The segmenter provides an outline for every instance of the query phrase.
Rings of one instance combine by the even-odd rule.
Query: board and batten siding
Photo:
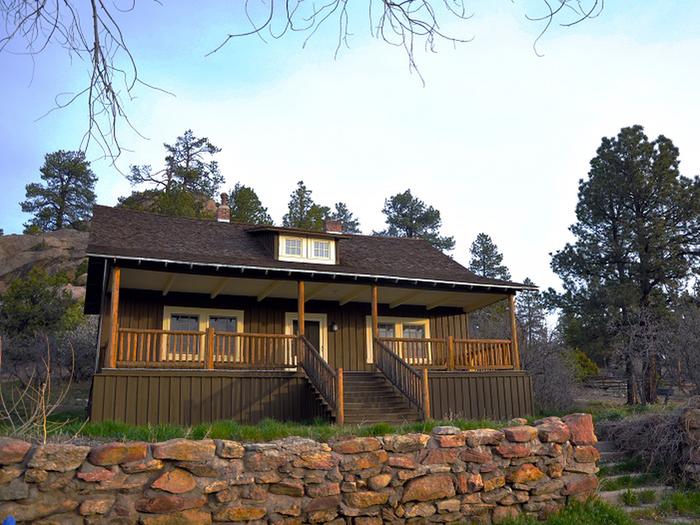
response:
[[[480,419],[503,420],[534,415],[534,406],[531,378],[529,374],[523,371],[462,372],[429,371],[429,385],[432,417],[436,419]]]
[[[198,294],[171,293],[164,297],[161,293],[125,289],[120,292],[119,319],[122,328],[161,329],[163,324],[163,309],[165,305],[210,308],[236,309],[244,311],[244,332],[282,334],[285,330],[285,312],[296,312],[296,301],[270,298],[258,303],[254,298],[230,296],[219,296],[212,300],[208,295]],[[349,371],[374,371],[374,365],[367,362],[367,318],[370,314],[370,304],[351,303],[341,306],[334,302],[318,301],[309,301],[306,306],[307,313],[326,313],[328,323],[337,323],[337,332],[328,331],[328,362],[333,369],[342,368]],[[430,322],[430,335],[435,338],[445,338],[451,335],[456,338],[468,338],[468,315],[451,309],[447,312],[437,309],[428,311],[423,308],[411,307],[401,307],[390,310],[386,305],[380,305],[379,314],[383,316],[417,318],[428,318]]]
[[[93,377],[90,411],[90,420],[96,422],[111,420],[137,425],[156,424],[192,425],[222,420],[231,420],[251,425],[267,418],[283,421],[307,421],[327,417],[304,377],[294,372],[258,372],[131,370],[104,371]]]

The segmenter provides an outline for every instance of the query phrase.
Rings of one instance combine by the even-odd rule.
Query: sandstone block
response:
[[[531,451],[529,447],[521,443],[502,443],[496,447],[495,446],[495,450],[502,458],[521,458],[526,457],[530,455]]]
[[[568,426],[559,418],[547,418],[536,423],[539,438],[542,442],[549,443],[564,443],[570,439],[570,431]]]
[[[90,451],[90,447],[65,444],[48,444],[37,447],[28,465],[29,467],[52,471],[65,472],[76,469],[82,464]]]
[[[594,427],[592,417],[590,414],[579,413],[568,415],[562,418],[563,422],[567,425],[571,433],[570,441],[575,445],[594,445],[597,441],[594,431]]]
[[[369,487],[373,490],[379,490],[388,486],[392,478],[391,474],[383,473],[384,474],[379,474],[368,479],[367,483]]]
[[[382,447],[380,440],[374,437],[356,437],[333,442],[331,445],[332,450],[338,453],[347,454],[355,454],[363,452],[370,452],[378,450]]]
[[[507,481],[515,483],[525,483],[537,481],[543,478],[546,475],[538,468],[530,463],[526,463],[510,471],[507,476]]]
[[[198,510],[186,510],[179,512],[165,515],[145,516],[141,518],[141,525],[208,525],[212,523],[212,516],[209,512]]]
[[[433,474],[413,479],[407,482],[403,494],[402,501],[428,501],[438,499],[452,498],[455,494],[455,487],[451,475],[447,474]]]
[[[245,452],[244,446],[240,443],[235,441],[227,440],[220,440],[216,443],[218,443],[217,452],[218,456],[223,458],[230,459],[239,459],[243,457]]]
[[[110,511],[115,502],[115,496],[111,495],[106,495],[108,496],[92,497],[83,501],[80,505],[79,511],[81,515],[105,514]]]
[[[461,434],[461,430],[457,427],[453,426],[437,426],[432,431],[433,435],[457,435]]]
[[[459,451],[452,448],[438,448],[436,449],[432,449],[425,451],[424,457],[421,463],[425,465],[452,464],[458,461],[459,457]]]
[[[0,469],[0,485],[7,483],[21,476],[23,472],[23,468],[19,465],[13,464],[15,465],[7,465],[1,468]]]
[[[562,494],[567,495],[591,494],[598,488],[598,480],[595,475],[577,474],[566,474],[561,480],[563,481],[564,487]]]
[[[491,462],[493,457],[489,449],[485,447],[480,446],[478,447],[472,447],[461,450],[459,454],[459,458],[463,461],[469,463],[475,463],[482,464],[486,463]]]
[[[440,447],[446,448],[461,447],[465,445],[466,441],[466,437],[461,433],[457,434],[443,435],[438,435],[434,436],[435,439]]]
[[[181,469],[173,469],[162,474],[151,484],[151,488],[162,490],[174,494],[182,494],[190,491],[195,488],[196,482],[190,473]]]
[[[133,442],[125,443],[115,442],[98,446],[91,449],[89,456],[89,461],[93,464],[99,466],[107,466],[130,462],[138,462],[146,459],[148,452],[148,444],[141,442]]]
[[[406,506],[405,513],[405,518],[412,518],[421,517],[425,518],[434,515],[436,512],[436,507],[431,503],[423,502],[415,504]]]
[[[264,517],[268,513],[264,507],[235,505],[223,509],[216,512],[213,517],[215,521],[245,521],[258,520]]]
[[[125,463],[121,465],[121,469],[128,474],[132,474],[144,472],[148,472],[160,470],[164,467],[163,461],[158,459],[150,459],[146,460]]]
[[[574,459],[579,462],[587,463],[591,463],[595,462],[599,460],[601,456],[599,451],[593,446],[587,445],[589,446],[574,446]]]
[[[343,456],[340,461],[341,470],[346,471],[364,470],[367,469],[380,466],[388,461],[388,455],[386,451],[382,450],[378,450],[376,451]]]
[[[96,482],[107,481],[113,479],[116,473],[109,469],[102,467],[97,467],[93,466],[89,463],[83,463],[77,474],[77,478],[87,482]]]
[[[466,431],[464,433],[467,443],[471,447],[475,447],[483,445],[497,445],[506,437],[502,431],[494,429],[478,429]]]
[[[167,459],[183,461],[191,461],[195,462],[202,461],[206,461],[214,457],[216,450],[216,443],[212,440],[204,440],[196,441],[179,438],[152,445],[152,453],[154,458],[159,459]]]
[[[390,435],[384,437],[384,446],[387,451],[402,453],[418,451],[419,450],[424,449],[430,439],[430,436],[426,434],[407,434],[403,435]]]
[[[346,493],[344,496],[345,502],[349,505],[356,508],[364,508],[378,505],[382,505],[387,502],[389,495],[385,493],[370,491],[358,491],[356,492]]]
[[[504,428],[503,430],[505,437],[508,441],[520,443],[525,443],[535,439],[538,435],[538,430],[534,427],[526,425]]]
[[[492,518],[493,524],[496,525],[518,518],[518,513],[517,508],[510,506],[497,506],[493,511]]]
[[[27,442],[20,440],[7,437],[0,437],[0,465],[7,465],[22,462],[31,448],[31,444]]]
[[[456,476],[457,482],[457,489],[460,494],[464,494],[477,492],[484,488],[483,480],[481,474],[477,473],[462,472]]]
[[[297,480],[283,480],[278,483],[270,485],[268,489],[270,493],[274,494],[291,496],[294,497],[302,497],[304,494],[304,485],[301,481]]]
[[[205,496],[188,496],[169,494],[161,494],[153,497],[144,497],[135,501],[135,509],[141,512],[154,513],[169,513],[201,507],[206,504],[207,500]]]
[[[412,455],[406,454],[391,454],[388,458],[388,462],[389,466],[399,468],[410,469],[414,469],[418,467],[418,464],[416,460]]]
[[[8,484],[0,486],[0,501],[20,500],[28,498],[29,494],[29,485],[20,479],[14,479]]]

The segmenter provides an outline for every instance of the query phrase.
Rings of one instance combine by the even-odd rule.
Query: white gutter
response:
[[[455,281],[401,277],[397,276],[338,272],[334,272],[319,270],[311,270],[292,268],[283,268],[256,266],[223,264],[219,263],[208,263],[192,261],[175,260],[102,254],[92,253],[85,253],[89,257],[99,257],[111,259],[120,259],[137,261],[158,262],[168,264],[189,264],[191,268],[193,265],[211,267],[218,269],[222,267],[243,270],[277,271],[282,272],[292,272],[309,274],[314,275],[325,275],[334,277],[339,276],[354,278],[360,277],[372,279],[383,279],[416,283],[443,284],[453,286],[468,286],[486,288],[515,289],[536,291],[539,289],[535,286],[520,286],[493,284],[477,283],[472,283],[460,281]]]

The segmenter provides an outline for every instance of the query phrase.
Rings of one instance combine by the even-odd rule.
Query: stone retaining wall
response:
[[[590,415],[576,414],[561,418],[546,418],[528,427],[523,420],[510,428],[463,431],[453,427],[436,427],[431,435],[416,434],[338,439],[328,444],[295,437],[264,444],[245,444],[223,440],[192,441],[180,439],[154,444],[134,442],[109,444],[93,447],[59,444],[35,446],[20,440],[0,437],[0,519],[12,514],[20,522],[43,524],[199,524],[235,522],[281,523],[320,523],[374,525],[384,522],[411,523],[441,522],[496,523],[522,512],[542,518],[571,500],[584,498],[595,492],[598,454],[594,446],[596,440]]]

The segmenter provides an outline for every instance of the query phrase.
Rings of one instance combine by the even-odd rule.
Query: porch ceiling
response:
[[[123,268],[121,275],[121,287],[125,288],[161,291],[165,295],[174,292],[207,294],[211,297],[222,295],[229,295],[255,297],[260,301],[269,298],[297,299],[297,283],[293,280],[260,279],[252,278],[223,277],[154,271],[128,268]],[[452,307],[461,308],[466,312],[473,311],[507,298],[508,294],[492,293],[478,293],[459,291],[436,291],[414,288],[380,286],[378,290],[379,304],[387,304],[392,308],[404,305],[417,305],[431,309],[439,307]],[[307,301],[313,300],[334,301],[343,304],[351,302],[371,303],[371,288],[365,284],[359,285],[330,282],[307,282],[305,292]]]

